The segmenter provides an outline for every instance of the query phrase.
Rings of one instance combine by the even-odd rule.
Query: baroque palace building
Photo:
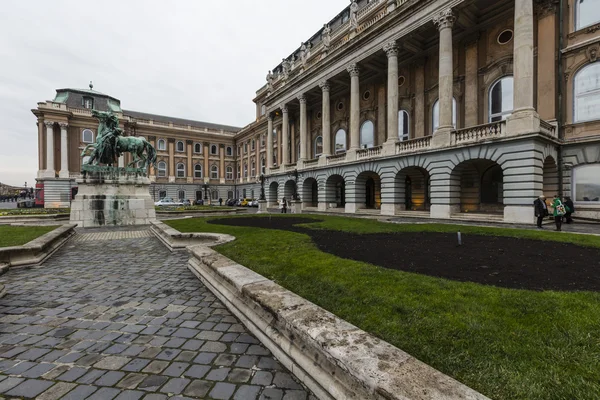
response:
[[[549,197],[559,193],[574,198],[578,216],[600,219],[600,0],[355,0],[272,69],[255,97],[256,121],[241,129],[121,111],[118,100],[89,91],[60,91],[53,102],[40,103],[34,112],[38,117],[40,149],[40,179],[59,181],[78,171],[80,160],[77,151],[84,145],[84,131],[93,123],[85,106],[86,96],[121,113],[125,131],[147,137],[158,147],[164,169],[153,171],[154,188],[176,198],[181,190],[189,197],[206,179],[219,197],[259,196],[257,176],[264,172],[267,201],[271,207],[282,197],[299,199],[302,209],[390,215],[423,212],[440,219],[473,213],[510,222],[532,221],[532,201],[542,193]],[[210,168],[211,177],[197,177],[189,171],[199,165],[203,174]],[[61,159],[61,149],[69,146],[71,158]],[[160,138],[166,142],[165,150],[160,152]],[[50,158],[55,170],[45,168]],[[49,136],[54,146],[45,146]]]

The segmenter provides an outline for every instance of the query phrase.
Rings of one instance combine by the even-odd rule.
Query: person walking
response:
[[[222,198],[219,198],[219,206],[222,206],[223,200]]]
[[[556,196],[555,194],[552,205],[554,210],[553,214],[555,221],[556,227],[556,231],[561,231],[562,223],[562,219],[566,212],[565,207],[557,194]]]
[[[287,202],[285,197],[282,198],[282,202],[281,209],[283,210],[280,212],[286,214],[287,212]]]
[[[565,218],[565,222],[570,225],[573,221],[571,216],[575,211],[574,205],[572,199],[569,197],[565,197],[564,204],[566,209]]]
[[[546,199],[544,195],[540,195],[534,202],[534,211],[535,215],[537,218],[537,225],[538,229],[543,229],[542,224],[544,218],[549,215],[546,202]]]

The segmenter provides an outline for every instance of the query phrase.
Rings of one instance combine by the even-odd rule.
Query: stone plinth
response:
[[[266,213],[267,211],[267,204],[266,200],[258,200],[258,209],[257,213],[261,214],[262,213]]]
[[[124,168],[114,168],[109,171],[85,172],[82,178],[77,180],[78,186],[78,193],[71,205],[70,221],[80,227],[119,226],[128,225],[146,225],[156,220],[154,203],[149,193],[150,180],[137,170]]]

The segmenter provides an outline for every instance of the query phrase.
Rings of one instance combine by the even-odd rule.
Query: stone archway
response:
[[[279,183],[275,181],[270,183],[266,194],[267,206],[268,207],[273,207],[277,205],[279,184]]]
[[[454,189],[458,191],[459,212],[470,213],[483,213],[502,214],[504,209],[503,194],[503,171],[499,164],[493,161],[485,159],[473,159],[461,163],[456,166],[452,173],[452,177],[455,187]]]
[[[309,177],[304,180],[302,184],[301,193],[301,198],[303,203],[303,207],[318,207],[318,184],[316,178]]]
[[[396,191],[397,195],[396,201],[399,209],[409,211],[425,211],[430,209],[430,177],[428,171],[421,167],[405,167],[396,174],[394,185],[398,187]]]
[[[552,156],[547,156],[544,161],[543,168],[543,192],[544,196],[548,199],[552,199],[554,195],[559,194],[559,182],[558,169],[557,164],[555,160]]]
[[[325,200],[326,208],[344,208],[346,203],[346,187],[344,178],[340,175],[335,174],[328,177],[326,181],[325,188]]]
[[[288,202],[294,199],[294,194],[298,193],[297,192],[297,186],[295,181],[293,180],[287,180],[284,185],[283,192],[283,197],[285,197]]]
[[[376,172],[369,171],[362,172],[356,177],[354,191],[354,210],[365,209],[374,209],[379,210],[381,207],[381,178]]]

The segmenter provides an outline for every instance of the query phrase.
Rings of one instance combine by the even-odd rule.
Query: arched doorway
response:
[[[296,182],[293,180],[289,180],[285,182],[284,186],[283,197],[285,197],[287,201],[290,201],[294,199],[296,192],[297,194],[297,189]]]
[[[269,185],[267,193],[266,192],[267,207],[272,207],[277,205],[278,197],[278,190],[279,186],[278,182],[271,182]]]
[[[325,188],[325,194],[326,204],[327,208],[344,208],[346,202],[345,183],[344,178],[340,175],[332,175],[327,178]]]
[[[474,160],[464,161],[456,166],[452,174],[452,179],[459,190],[458,201],[460,205],[460,212],[471,213],[476,212],[491,214],[502,214],[504,210],[503,197],[503,172],[501,167],[494,161],[482,159],[476,159]]]
[[[395,190],[395,201],[399,208],[408,211],[425,211],[430,209],[430,178],[427,170],[420,167],[407,167],[400,170],[397,175],[394,184],[396,185]]]
[[[369,171],[365,171],[358,175],[355,182],[355,195],[356,209],[360,209],[364,208],[371,209],[380,209],[381,205],[381,179],[377,173]]]
[[[303,207],[318,207],[318,184],[315,178],[310,177],[305,179],[302,184],[302,191],[301,196],[303,203]]]

